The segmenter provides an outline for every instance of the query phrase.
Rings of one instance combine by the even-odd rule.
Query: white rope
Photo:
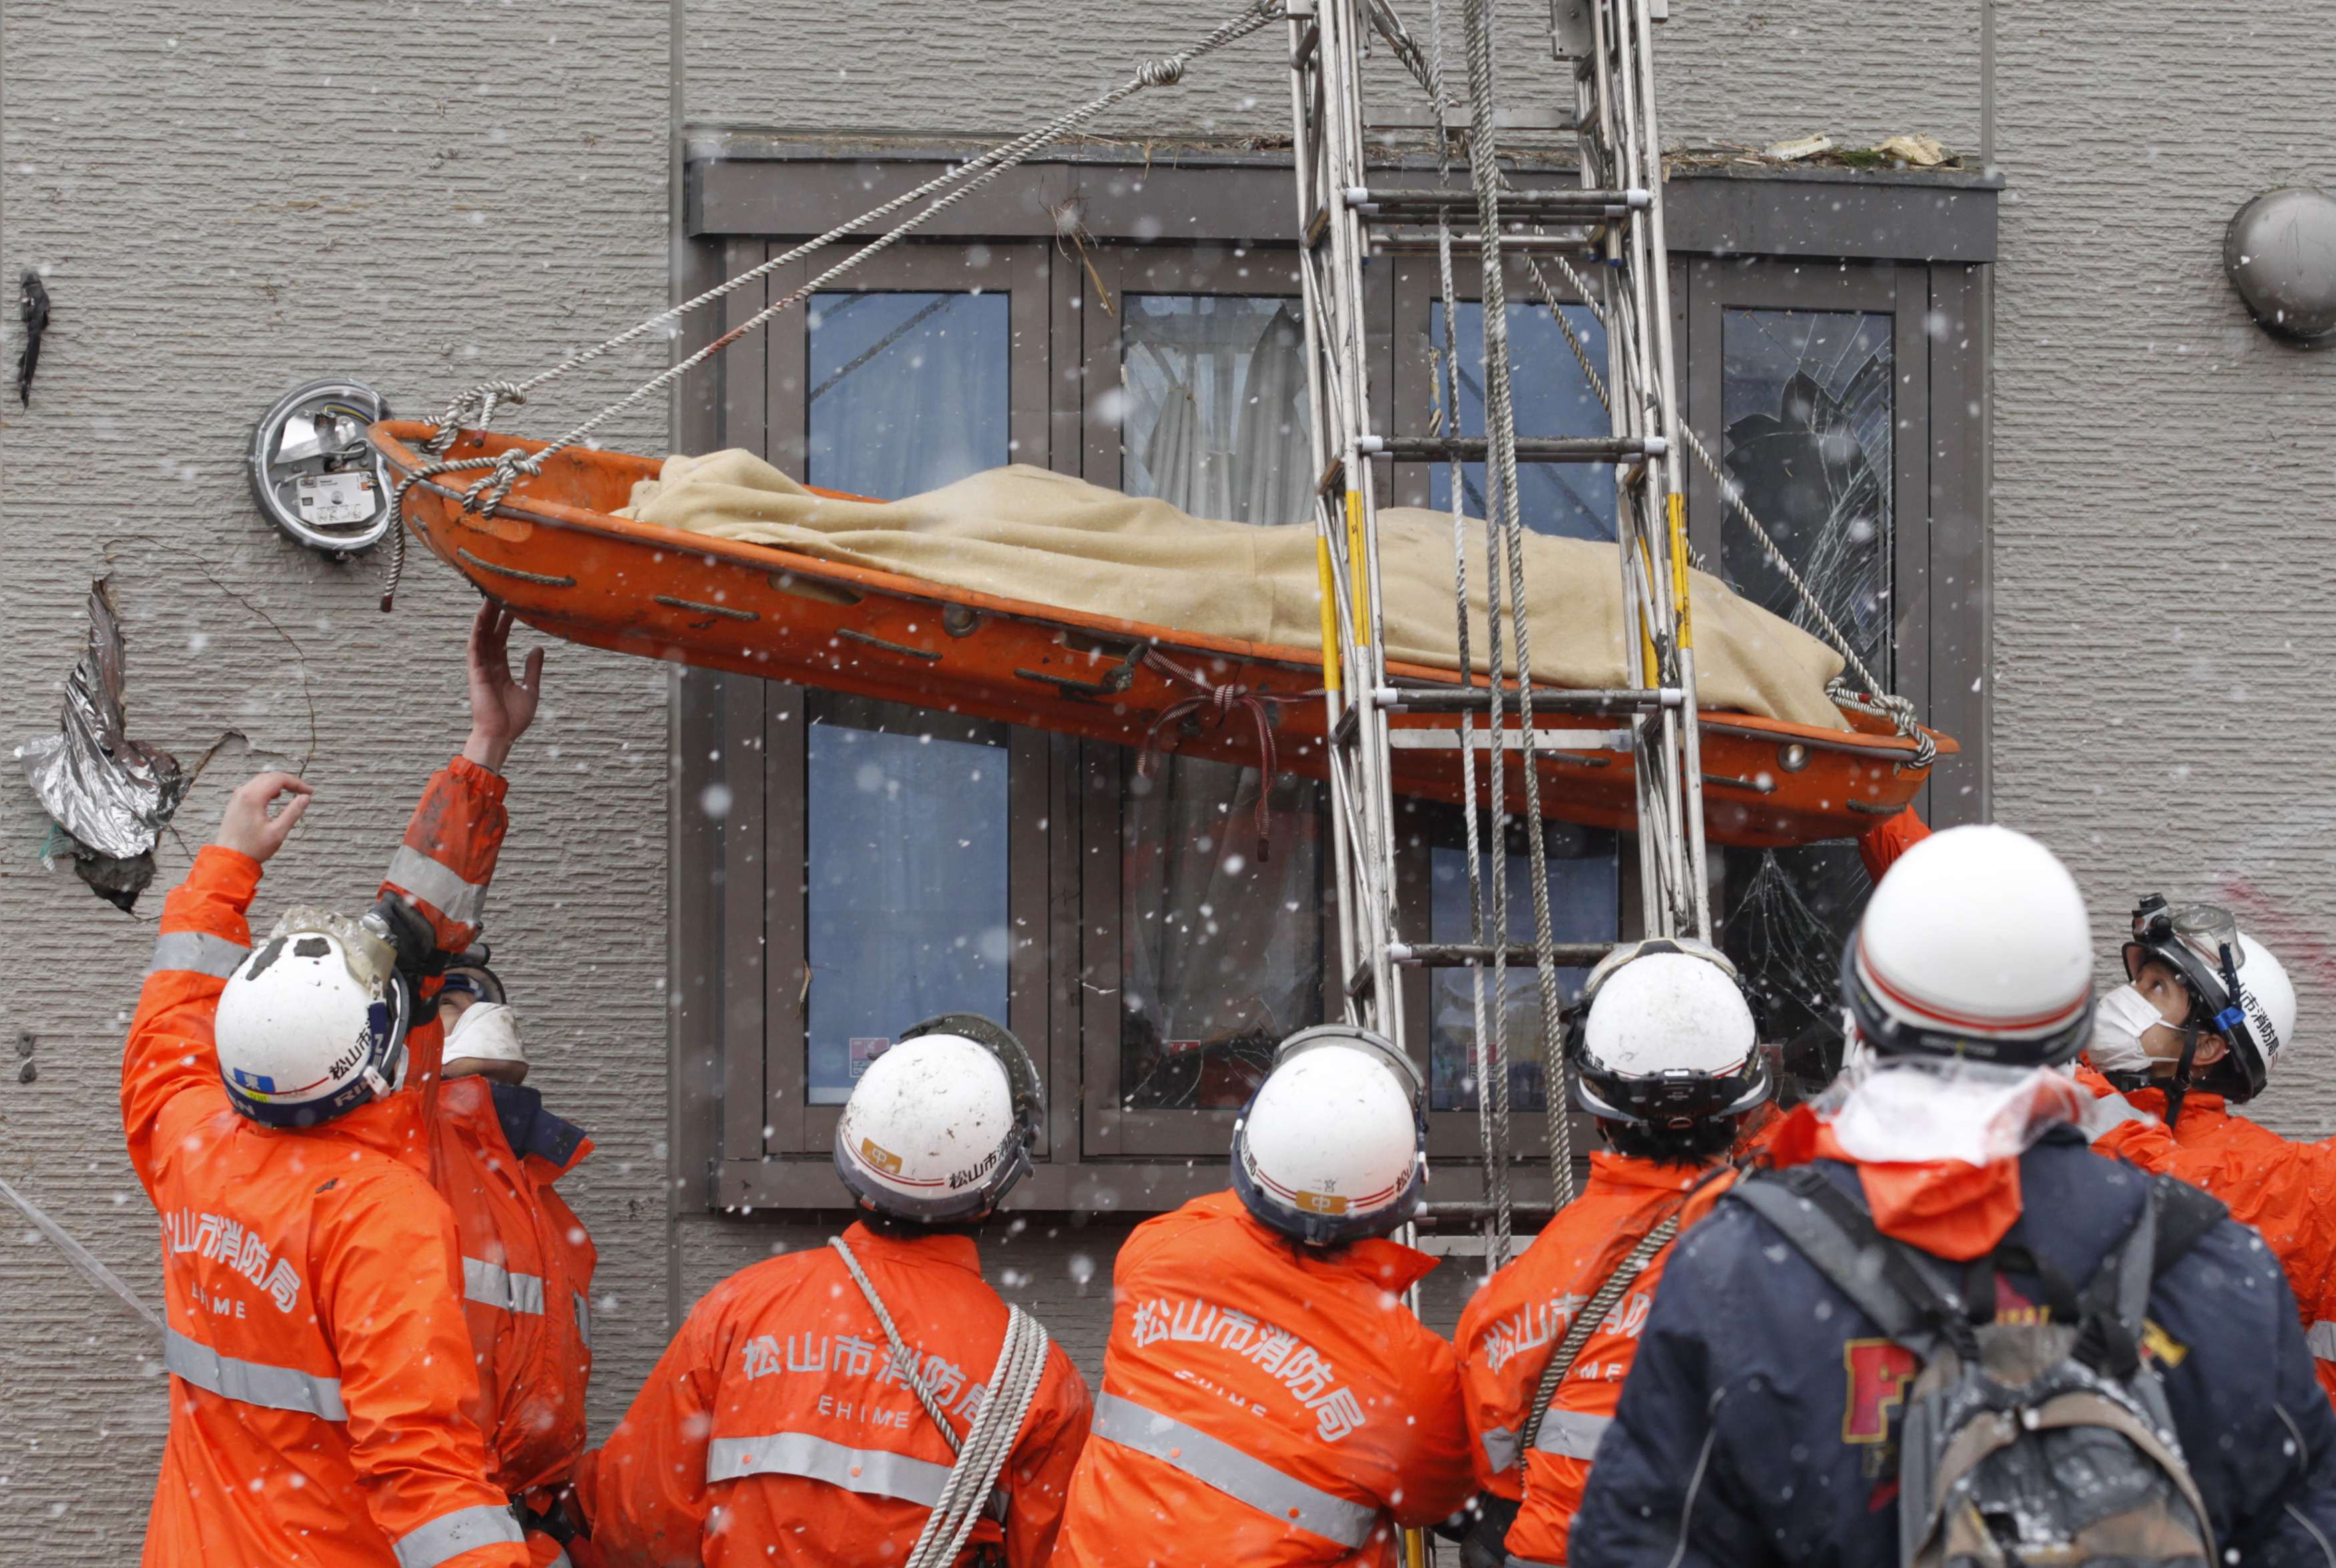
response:
[[[1522,755],[1529,869],[1534,918],[1535,963],[1542,1009],[1545,1113],[1553,1201],[1561,1205],[1572,1198],[1569,1102],[1562,1057],[1562,1010],[1556,980],[1538,760],[1530,744],[1535,730],[1511,380],[1494,132],[1491,0],[1465,0],[1471,110],[1469,164],[1476,198],[1482,280],[1488,473],[1488,548],[1498,540],[1506,557],[1515,658],[1519,724],[1527,743]],[[1495,1002],[1505,1011],[1505,926],[1495,934]]]
[[[1482,963],[1468,964],[1478,1093],[1480,1143],[1491,1213],[1486,1232],[1488,1273],[1505,1267],[1513,1250],[1513,1203],[1508,1176],[1512,1147],[1504,995],[1501,996],[1497,1020],[1488,1030],[1486,979]],[[1495,925],[1486,911],[1473,736],[1473,717],[1464,710],[1460,716],[1462,802],[1470,897],[1472,942],[1480,947],[1506,938],[1505,923]],[[1455,281],[1448,210],[1439,209],[1436,227],[1445,353],[1436,378],[1435,394],[1445,436],[1460,437],[1460,382]],[[1455,449],[1449,466],[1455,581],[1458,665],[1465,684],[1471,668],[1464,464]],[[1430,56],[1426,65],[1441,176],[1449,178],[1449,140],[1443,130],[1447,101],[1444,82],[1444,23],[1442,0],[1430,0]],[[1487,753],[1492,791],[1504,799],[1504,747],[1492,747]],[[1496,651],[1489,674],[1492,730],[1498,731],[1500,663]]]
[[[1936,742],[1920,725],[1912,700],[1891,693],[1865,663],[1760,518],[1751,510],[1741,490],[1684,419],[1676,421],[1679,435],[1693,456],[1718,484],[1724,503],[1737,515],[1809,614],[1820,632],[1864,684],[1864,693],[1850,692],[1837,684],[1827,691],[1838,705],[1889,718],[1896,732],[1917,742],[1913,768],[1929,768],[1936,759]],[[1430,39],[1439,60],[1423,63],[1393,14],[1380,15],[1385,0],[1375,0],[1374,19],[1436,108],[1438,139],[1442,140],[1443,98],[1440,66],[1440,39]],[[1605,382],[1565,315],[1536,257],[1527,255],[1522,258],[1542,303],[1556,323],[1601,406],[1611,410],[1611,402]],[[1601,327],[1611,324],[1595,293],[1565,255],[1559,251],[1551,257]],[[1495,165],[1494,177],[1504,189],[1510,181]],[[1705,564],[1690,546],[1690,555],[1698,569]]]
[[[162,1319],[104,1263],[39,1207],[5,1181],[0,1179],[0,1195],[19,1209],[42,1234],[57,1246],[73,1266],[92,1282],[120,1298],[158,1334],[165,1331]]]
[[[884,1331],[898,1368],[957,1457],[924,1528],[905,1562],[904,1568],[945,1568],[954,1562],[988,1497],[1020,1432],[1044,1372],[1049,1341],[1046,1330],[1037,1320],[1011,1304],[1005,1337],[981,1406],[962,1440],[948,1419],[890,1312],[843,1237],[832,1235],[828,1244],[839,1254]]]
[[[431,441],[435,454],[450,450],[451,431],[466,424],[482,425],[499,402],[523,402],[527,392],[725,295],[775,268],[832,244],[867,224],[951,185],[924,209],[574,427],[541,450],[431,464],[412,478],[463,470],[492,470],[464,493],[466,510],[492,509],[521,475],[538,475],[545,460],[584,440],[604,423],[661,391],[728,346],[871,259],[1046,146],[1140,91],[1178,83],[1191,62],[1261,28],[1280,16],[1283,0],[1253,0],[1242,12],[1179,54],[1145,62],[1124,82],[1041,126],[675,307],[667,309],[523,382],[491,382],[457,396]],[[474,422],[462,418],[475,407],[482,416]]]

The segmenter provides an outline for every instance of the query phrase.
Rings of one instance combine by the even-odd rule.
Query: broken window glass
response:
[[[1723,463],[1729,478],[1868,666],[1886,683],[1893,679],[1893,428],[1895,370],[1892,316],[1886,313],[1729,309],[1723,318]],[[1781,1043],[1798,1060],[1825,1060],[1839,1042],[1837,992],[1841,948],[1872,890],[1854,846],[1836,843],[1779,850],[1729,850],[1724,944],[1746,974],[1763,1015],[1763,1038]],[[1724,512],[1720,568],[1728,584],[1747,597],[1819,636],[1818,622],[1733,508]]]
[[[809,1104],[842,1104],[858,1076],[909,1026],[940,1011],[972,1011],[1005,1022],[1008,1009],[1008,760],[1007,726],[831,692],[806,692],[806,942],[811,977],[805,1006]],[[806,482],[887,499],[915,494],[1011,461],[1007,423],[1009,361],[1008,300],[1005,294],[821,293],[806,319]]]
[[[1288,774],[1272,783],[1264,856],[1255,832],[1260,769],[1170,753],[1145,779],[1130,752],[1123,758],[1121,920],[1123,1106],[1141,1109],[1240,1107],[1263,1077],[1280,1040],[1322,1019],[1322,788]],[[1312,479],[1303,328],[1297,301],[1270,297],[1137,294],[1121,302],[1123,488],[1202,517],[1285,527],[1309,524]]]

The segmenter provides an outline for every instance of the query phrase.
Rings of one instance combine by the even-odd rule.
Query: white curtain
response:
[[[1320,990],[1320,824],[1312,784],[1288,779],[1272,794],[1268,855],[1260,859],[1255,825],[1260,769],[1168,756],[1151,780],[1130,779],[1124,806],[1124,1005],[1128,1014],[1126,1098],[1139,1105],[1237,1105],[1259,1078],[1278,1039],[1319,1019]],[[1295,302],[1137,296],[1125,301],[1126,487],[1200,516],[1249,523],[1305,524],[1312,479],[1302,333]]]

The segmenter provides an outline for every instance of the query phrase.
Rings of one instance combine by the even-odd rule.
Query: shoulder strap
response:
[[[1628,1255],[1621,1260],[1571,1321],[1567,1334],[1543,1370],[1526,1422],[1522,1429],[1521,1452],[1532,1449],[1557,1389],[1568,1376],[1591,1331],[1610,1314],[1618,1300],[1657,1253],[1677,1236],[1679,1227],[1679,1211],[1676,1207],[1641,1238]]]
[[[1943,1333],[1962,1348],[1971,1335],[1959,1297],[1922,1274],[1903,1246],[1882,1235],[1862,1206],[1814,1166],[1806,1165],[1753,1176],[1738,1183],[1722,1200],[1741,1202],[1777,1229],[1813,1266],[1892,1338],[1927,1361]]]
[[[2168,1176],[2153,1176],[2151,1196],[2156,1212],[2156,1239],[2152,1274],[2163,1276],[2229,1215],[2228,1206],[2204,1190]]]
[[[954,1453],[962,1451],[961,1437],[943,1414],[941,1403],[922,1374],[916,1354],[907,1346],[890,1312],[843,1237],[837,1235],[829,1237],[829,1244],[839,1254],[884,1332],[903,1377]]]

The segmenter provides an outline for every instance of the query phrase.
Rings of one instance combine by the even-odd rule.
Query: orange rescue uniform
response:
[[[2336,1403],[2336,1139],[2304,1145],[2286,1139],[2244,1117],[2230,1114],[2224,1097],[2194,1090],[2185,1096],[2176,1128],[2163,1126],[2166,1107],[2164,1090],[2150,1087],[2124,1094],[2127,1104],[2160,1120],[2121,1122],[2096,1138],[2095,1149],[2201,1187],[2226,1204],[2234,1218],[2256,1229],[2282,1265],[2297,1302],[2319,1383]],[[2098,1094],[2114,1093],[2107,1080],[2086,1066],[2078,1077]]]
[[[491,1476],[503,1491],[545,1512],[585,1449],[585,1391],[590,1369],[589,1292],[597,1255],[588,1232],[553,1186],[592,1148],[581,1131],[543,1109],[539,1091],[467,1075],[442,1084],[435,1132],[436,1185],[454,1212],[464,1303],[481,1389],[472,1413],[487,1439]],[[531,1541],[539,1561],[556,1560],[556,1547]]]
[[[219,1078],[212,1024],[220,991],[251,948],[247,913],[261,876],[257,860],[215,845],[200,850],[185,883],[170,895],[123,1057],[122,1107],[130,1157],[161,1216],[170,1420],[143,1553],[149,1568],[523,1568],[529,1560],[504,1495],[488,1480],[485,1445],[468,1413],[478,1393],[462,1313],[453,1217],[428,1183],[428,1109],[443,1031],[433,1021],[408,1035],[413,1087],[304,1131],[263,1128],[232,1110]],[[433,778],[384,885],[430,916],[445,952],[469,944],[504,829],[501,779],[460,759]]]
[[[1330,1250],[1305,1247],[1261,1225],[1230,1191],[1202,1197],[1138,1227],[1120,1250],[1114,1273],[1114,1312],[1093,1437],[1074,1477],[1059,1560],[1074,1568],[1141,1568],[1144,1564],[1247,1568],[1396,1563],[1397,1528],[1431,1525],[1455,1512],[1474,1492],[1454,1350],[1406,1309],[1402,1293],[1434,1266],[1434,1259],[1388,1240],[1365,1240]]]
[[[1555,1392],[1532,1449],[1521,1452],[1523,1432],[1543,1373],[1582,1309],[1636,1246],[1668,1216],[1679,1215],[1682,1229],[1707,1212],[1735,1178],[1599,1150],[1590,1154],[1590,1181],[1519,1258],[1493,1276],[1474,1296],[1459,1321],[1457,1337],[1476,1480],[1481,1488],[1522,1505],[1506,1538],[1510,1558],[1529,1567],[1566,1563],[1568,1538],[1600,1438],[1611,1422],[1672,1245],[1659,1249],[1603,1321],[1584,1341],[1569,1375]]]
[[[883,1330],[836,1252],[825,1246],[749,1266],[714,1289],[696,1306],[608,1443],[584,1458],[576,1483],[596,1554],[609,1566],[764,1568],[773,1564],[880,1564],[904,1561],[939,1498],[955,1457],[906,1380]],[[969,1428],[1003,1343],[1009,1310],[981,1277],[976,1244],[963,1234],[884,1235],[855,1224],[843,1235],[961,1437]],[[960,1560],[1000,1544],[1012,1568],[1038,1568],[1053,1552],[1066,1486],[1090,1424],[1087,1388],[1058,1344],[1054,1346],[1021,1432]]]

